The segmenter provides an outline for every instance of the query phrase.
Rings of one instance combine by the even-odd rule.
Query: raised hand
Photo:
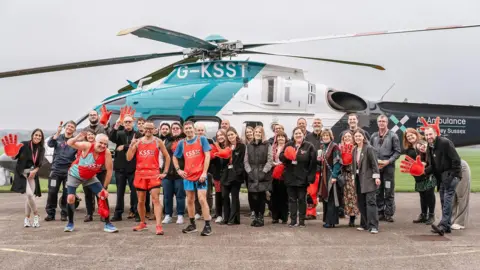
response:
[[[5,135],[2,139],[2,142],[4,146],[4,150],[6,155],[13,158],[17,156],[23,144],[19,143],[18,142],[18,136],[15,134],[7,134],[9,135]]]
[[[136,147],[140,141],[139,139],[135,138],[135,135],[137,134],[134,134],[130,144],[130,147],[134,147],[134,146]]]
[[[130,116],[133,118],[136,111],[130,106],[125,106],[121,108],[120,112],[120,116],[118,120],[118,122],[123,123],[125,116],[129,115]]]
[[[415,160],[409,156],[405,156],[405,160],[402,160],[400,166],[400,171],[403,173],[409,173],[414,176],[420,176],[424,174],[425,165],[422,163],[419,155],[418,155]]]
[[[344,144],[341,150],[341,154],[343,165],[350,165],[353,161],[353,144]]]
[[[107,110],[105,104],[103,104],[100,111],[100,119],[99,121],[101,125],[106,126],[111,116],[112,112]]]
[[[434,124],[428,124],[428,122],[422,116],[420,119],[424,126],[419,128],[424,132],[425,132],[425,129],[430,127],[434,129],[439,137],[440,135],[440,127],[439,125],[440,121],[440,117],[437,116],[435,120]]]

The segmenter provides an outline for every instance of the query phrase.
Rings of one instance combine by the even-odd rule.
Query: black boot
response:
[[[251,223],[251,226],[256,227],[258,223],[258,219],[257,215],[254,215],[254,217]]]
[[[427,221],[426,216],[426,214],[422,213],[421,213],[416,220],[413,220],[413,223],[425,223]]]
[[[355,227],[355,216],[350,216],[349,227]]]
[[[426,219],[425,224],[428,225],[432,225],[435,221],[435,214],[433,213],[434,214],[429,214],[428,217],[428,219]]]
[[[257,213],[257,219],[256,217],[257,222],[255,226],[256,227],[263,227],[264,225],[264,218],[263,214],[259,213],[258,215]]]

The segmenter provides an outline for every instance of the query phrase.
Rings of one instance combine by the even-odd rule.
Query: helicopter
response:
[[[424,116],[429,124],[433,124],[435,117],[439,116],[442,135],[450,138],[457,147],[480,144],[480,130],[476,128],[480,123],[480,107],[366,100],[354,94],[306,80],[303,69],[275,65],[248,60],[232,60],[232,58],[245,54],[280,56],[351,65],[384,71],[385,67],[375,64],[297,55],[261,52],[252,49],[264,46],[324,40],[432,31],[442,31],[465,28],[479,28],[480,24],[476,24],[347,34],[268,42],[243,43],[239,40],[230,41],[219,35],[211,35],[204,39],[151,25],[136,27],[119,31],[118,36],[133,35],[138,37],[183,47],[181,51],[119,57],[10,71],[0,73],[0,78],[20,76],[84,68],[130,63],[163,57],[182,56],[182,59],[153,72],[119,89],[117,93],[106,98],[92,109],[99,111],[104,104],[112,114],[107,125],[113,125],[120,116],[120,109],[124,106],[131,106],[136,110],[135,117],[141,117],[154,122],[157,127],[164,122],[181,122],[190,121],[203,123],[207,129],[207,136],[213,137],[220,126],[221,121],[225,118],[230,121],[231,126],[242,127],[242,134],[247,126],[267,126],[273,123],[281,123],[287,132],[295,127],[298,118],[303,117],[310,123],[316,118],[321,118],[324,128],[330,128],[335,135],[348,128],[348,114],[357,113],[359,120],[359,126],[371,134],[377,130],[376,118],[383,113],[389,118],[389,127],[401,137],[407,128],[418,128],[423,125],[419,118]],[[53,150],[47,147],[44,165],[39,173],[41,177],[47,177],[52,160]],[[12,172],[15,167],[15,161],[3,155],[0,159],[0,166]],[[89,125],[88,112],[77,121],[77,130]],[[273,135],[273,130],[265,128],[267,138]]]

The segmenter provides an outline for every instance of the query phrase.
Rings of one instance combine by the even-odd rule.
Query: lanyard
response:
[[[35,166],[38,155],[38,147],[34,155],[33,151],[34,153],[33,148],[33,144],[31,140],[30,145],[30,146],[32,153],[32,159]]]

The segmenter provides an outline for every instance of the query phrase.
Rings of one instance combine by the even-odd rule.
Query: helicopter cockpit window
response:
[[[126,98],[119,98],[121,99],[117,99],[106,103],[104,104],[113,105],[125,105],[126,103]]]

